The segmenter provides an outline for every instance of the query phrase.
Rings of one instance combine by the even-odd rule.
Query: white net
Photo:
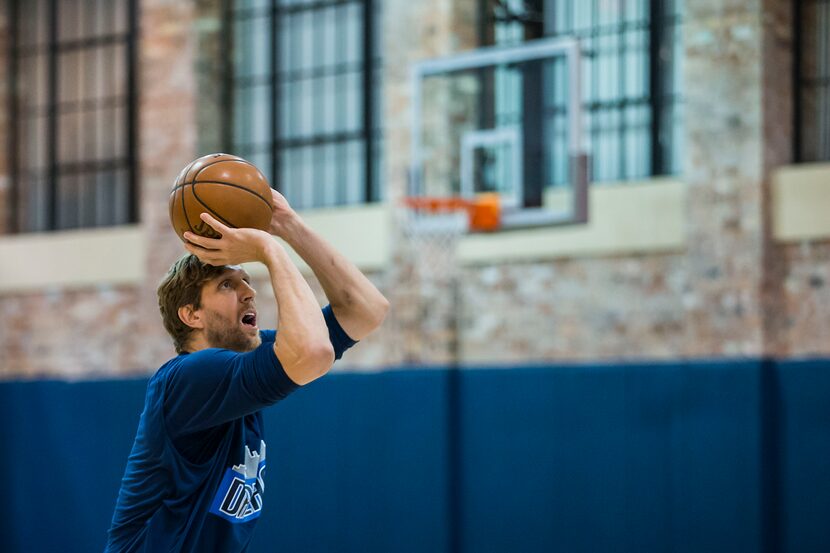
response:
[[[403,259],[405,264],[403,278],[407,299],[404,308],[412,332],[405,341],[404,360],[409,363],[432,365],[453,365],[459,361],[459,323],[461,312],[459,288],[461,276],[458,255],[458,246],[460,239],[468,230],[468,215],[463,211],[433,213],[414,210],[408,210],[403,226]]]

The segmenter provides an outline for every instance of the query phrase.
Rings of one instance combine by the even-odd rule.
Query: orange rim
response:
[[[492,231],[498,229],[500,225],[500,214],[501,210],[499,194],[495,193],[482,193],[473,198],[449,197],[410,196],[403,199],[403,203],[412,210],[435,214],[466,210],[470,229],[474,231]]]

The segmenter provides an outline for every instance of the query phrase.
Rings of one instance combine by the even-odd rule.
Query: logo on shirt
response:
[[[210,512],[223,518],[233,523],[243,523],[259,517],[263,503],[264,483],[264,474],[266,462],[266,443],[261,440],[260,451],[252,453],[246,444],[245,449],[245,460],[243,464],[236,465],[227,469],[213,501]]]

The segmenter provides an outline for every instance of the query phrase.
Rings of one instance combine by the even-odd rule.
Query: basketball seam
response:
[[[215,160],[208,163],[199,168],[194,176],[194,180],[199,173],[206,168],[219,163],[226,161],[236,161],[242,159],[235,159],[231,160],[225,159],[218,159],[220,160]],[[192,165],[199,160],[195,160],[190,164]],[[188,173],[189,171],[191,169],[188,169]],[[184,174],[187,176],[187,173]],[[228,155],[230,154],[225,154]]]
[[[232,161],[244,163],[253,167],[258,170],[251,162],[233,155],[237,159],[223,159],[214,161],[205,165],[199,169],[194,177],[194,182],[179,182],[179,178],[175,180],[173,191],[182,186],[195,182],[195,177],[203,170],[210,166],[223,162],[228,162]],[[189,163],[181,173],[185,178],[193,166],[198,160],[198,159]],[[228,155],[232,156],[232,154],[222,154],[224,155]]]
[[[189,163],[186,167],[180,174],[182,176],[182,180],[184,180],[187,175],[187,174],[191,169],[196,160],[194,160]],[[174,185],[174,190],[180,185],[179,181],[178,177]]]
[[[237,159],[222,159],[214,161],[205,165],[198,169],[196,173],[193,177],[193,181],[189,184],[193,184],[197,182],[198,175],[205,169],[213,165],[218,164],[224,162],[241,162],[249,165],[253,167],[258,170],[254,165],[246,160],[237,157]],[[227,155],[232,155],[230,154],[224,154]]]
[[[225,223],[233,227],[233,226],[199,199],[195,191],[196,180],[199,174],[205,169],[210,166],[224,162],[229,162],[231,161],[244,163],[258,170],[253,164],[235,155],[236,159],[220,159],[207,164],[200,168],[194,176],[193,181],[189,183],[185,182],[180,184],[176,182],[171,192],[172,195],[180,188],[182,188],[181,201],[182,212],[189,229],[192,233],[197,234],[190,222],[185,203],[185,192],[184,188],[189,184],[191,187],[191,192],[196,200],[210,212]],[[262,199],[271,208],[267,201],[258,194],[243,187],[229,183],[219,183],[234,186],[247,191]],[[189,164],[183,174],[185,178],[191,167],[197,160],[194,160]],[[233,154],[224,154],[228,156]],[[172,208],[171,211],[170,209],[172,219]]]
[[[217,213],[200,199],[196,193],[195,186],[196,185],[192,185],[192,193],[195,199],[206,209],[214,216],[226,225],[232,228],[240,228],[235,225],[231,223]]]
[[[169,203],[169,217],[172,225],[174,213],[174,208],[176,203],[175,192],[176,194],[176,190],[174,187],[174,189],[171,193],[173,197],[171,201],[167,202]]]
[[[185,190],[183,187],[181,197],[182,211],[184,215],[187,224],[190,230],[190,232],[196,234],[196,233],[191,224],[189,218],[185,204],[184,198],[185,194]],[[195,192],[194,195],[195,198]]]
[[[189,228],[191,233],[197,234],[196,233],[189,220],[189,218],[185,204],[184,196],[185,196],[184,184],[178,185],[178,180],[170,194],[175,194],[176,190],[182,187],[181,196],[181,203],[182,213]],[[196,161],[195,159],[194,161],[190,162],[183,173],[183,175],[186,179],[187,174],[190,170],[192,166]],[[170,211],[171,215],[172,220],[172,207]],[[195,191],[193,194],[195,198]]]
[[[269,210],[272,209],[271,204],[261,195],[254,191],[240,185],[228,182],[220,181],[195,181],[191,183],[186,183],[176,187],[173,190],[174,193],[176,189],[189,185],[194,186],[197,184],[218,184],[233,187],[242,190],[251,194],[255,196],[264,202],[268,206]]]

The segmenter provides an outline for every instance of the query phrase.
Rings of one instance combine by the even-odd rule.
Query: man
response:
[[[127,464],[108,537],[107,552],[245,552],[264,503],[266,449],[261,409],[286,397],[291,391],[324,375],[345,350],[377,328],[385,317],[389,303],[361,272],[307,226],[279,193],[274,191],[271,233],[283,239],[308,263],[322,285],[330,304],[321,310],[308,285],[283,248],[268,233],[253,229],[230,229],[206,213],[201,218],[222,236],[217,240],[186,233],[188,255],[177,261],[157,289],[164,326],[172,337],[178,356],[165,363],[150,380],[135,442]],[[248,274],[237,264],[258,260],[267,267],[278,307],[278,331],[258,330],[255,296]]]

